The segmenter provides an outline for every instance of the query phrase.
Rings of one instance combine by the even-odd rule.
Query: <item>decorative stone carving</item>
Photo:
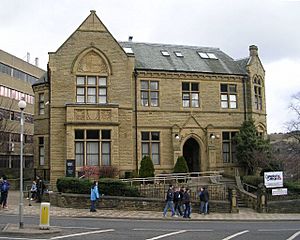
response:
[[[101,110],[101,121],[111,121],[111,110]]]
[[[74,110],[74,119],[77,120],[85,120],[85,110],[80,110],[76,109],[78,110]]]
[[[88,53],[80,60],[80,61],[77,68],[77,72],[87,73],[87,72],[91,73],[108,74],[108,70],[107,66],[105,62],[96,52],[92,51]]]
[[[87,113],[87,120],[100,120],[100,115],[99,110],[88,110]]]

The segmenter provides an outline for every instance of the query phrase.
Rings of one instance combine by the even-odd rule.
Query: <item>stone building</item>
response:
[[[33,132],[34,96],[32,88],[32,84],[38,80],[45,72],[45,71],[4,51],[0,50],[0,174],[6,174],[12,177],[19,176],[19,172],[15,170],[20,168],[20,110],[17,104],[23,97],[27,104],[25,111],[25,118],[24,137],[25,142],[24,148],[25,170],[29,169],[33,170]]]
[[[52,184],[58,177],[65,176],[71,166],[75,164],[75,176],[85,166],[101,166],[112,165],[118,168],[120,177],[139,169],[141,160],[144,155],[150,155],[154,164],[156,173],[171,172],[178,157],[182,155],[186,158],[190,172],[213,170],[223,170],[231,175],[237,166],[235,156],[235,146],[232,139],[245,119],[252,117],[255,121],[258,131],[265,135],[266,129],[265,72],[258,56],[258,47],[251,45],[249,56],[240,60],[233,59],[217,48],[133,42],[131,37],[127,42],[117,42],[93,10],[89,15],[79,27],[61,46],[56,52],[49,53],[48,73],[33,85],[36,100],[40,102],[35,105],[35,149],[37,153],[35,163],[37,168],[49,170]]]

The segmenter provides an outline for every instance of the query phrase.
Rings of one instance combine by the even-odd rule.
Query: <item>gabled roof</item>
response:
[[[191,46],[176,45],[160,44],[129,42],[119,42],[122,47],[131,48],[135,57],[135,69],[140,70],[178,71],[187,72],[193,72],[210,73],[225,74],[246,75],[246,69],[242,69],[237,62],[219,49],[218,48],[214,48]],[[217,57],[217,59],[209,58],[201,58],[197,52],[212,53]],[[163,56],[161,52],[164,50],[169,52],[169,56]],[[175,52],[180,51],[183,57],[176,56]]]

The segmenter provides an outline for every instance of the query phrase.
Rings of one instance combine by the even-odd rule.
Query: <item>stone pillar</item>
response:
[[[267,211],[267,195],[266,188],[262,183],[258,185],[257,198],[257,211],[261,213],[266,213]]]
[[[231,204],[231,213],[239,213],[239,210],[237,204],[237,195],[236,190],[235,188],[231,188],[230,190],[229,188],[229,193]]]

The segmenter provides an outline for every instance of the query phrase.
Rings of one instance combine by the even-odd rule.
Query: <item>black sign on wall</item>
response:
[[[67,160],[66,163],[66,177],[75,177],[75,160]]]

